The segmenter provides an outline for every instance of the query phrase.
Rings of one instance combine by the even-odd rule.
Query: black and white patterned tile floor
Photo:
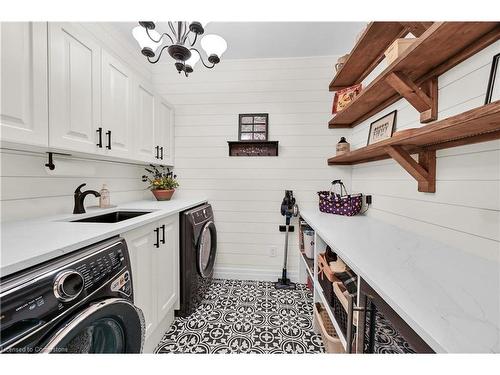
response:
[[[271,282],[214,279],[207,288],[200,305],[194,313],[186,318],[176,318],[169,330],[164,336],[155,351],[157,353],[287,353],[295,354],[306,353],[324,353],[321,336],[312,331],[312,293],[303,285],[297,285],[297,290],[276,290]]]

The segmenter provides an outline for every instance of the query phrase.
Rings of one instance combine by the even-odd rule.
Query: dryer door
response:
[[[204,278],[208,278],[212,276],[216,253],[217,243],[217,236],[215,224],[211,221],[204,224],[199,237],[197,247],[197,267],[199,275]]]
[[[42,352],[47,353],[141,353],[144,339],[144,320],[142,311],[125,299],[113,298],[93,304],[71,319],[53,335],[43,347]]]

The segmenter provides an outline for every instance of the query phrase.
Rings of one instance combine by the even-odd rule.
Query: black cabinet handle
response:
[[[162,230],[162,241],[161,239],[162,244],[165,244],[165,224],[161,226]]]
[[[96,131],[98,135],[98,141],[96,145],[100,148],[102,148],[102,129],[103,131],[102,127],[99,127]]]
[[[106,132],[106,133],[108,140],[108,145],[105,147],[110,150],[111,150],[111,132],[110,130]]]
[[[160,147],[160,153],[161,151],[160,158],[162,161],[163,159],[163,147],[164,146]]]
[[[159,146],[156,146],[155,149],[156,152],[155,157],[157,159],[159,159]]]
[[[153,231],[156,233],[156,243],[153,245],[157,248],[159,248],[160,243],[159,236],[159,228],[157,228]]]

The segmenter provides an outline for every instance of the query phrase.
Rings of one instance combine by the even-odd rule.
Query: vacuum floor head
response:
[[[290,281],[290,279],[286,278],[284,279],[279,277],[278,282],[274,283],[274,285],[276,289],[285,289],[292,290],[296,289],[296,284]]]

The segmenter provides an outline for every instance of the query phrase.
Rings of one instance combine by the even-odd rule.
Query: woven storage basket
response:
[[[328,301],[330,301],[332,297],[333,293],[333,288],[332,283],[341,281],[335,277],[327,261],[326,262],[326,257],[324,253],[318,255],[318,280]]]
[[[317,302],[314,306],[314,324],[318,329],[322,337],[326,353],[345,353],[345,351],[340,340],[330,319],[327,312],[321,304]]]

